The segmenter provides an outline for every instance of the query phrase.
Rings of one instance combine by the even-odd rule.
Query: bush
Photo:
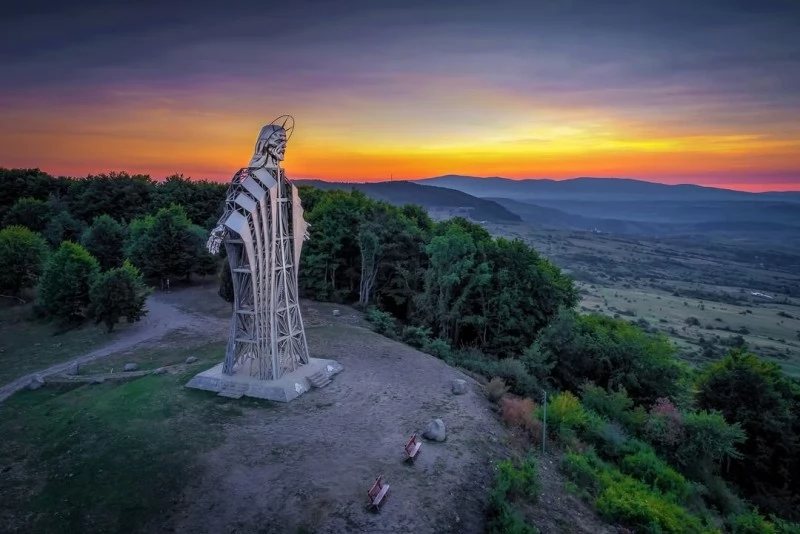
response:
[[[621,458],[625,453],[625,446],[629,439],[623,428],[617,422],[604,420],[592,412],[589,412],[586,426],[582,436],[590,443],[595,446],[596,450],[605,458],[615,460]]]
[[[623,457],[619,465],[621,471],[642,481],[665,494],[672,494],[680,501],[685,501],[691,493],[691,486],[683,476],[674,470],[651,450],[647,450]]]
[[[420,349],[431,343],[431,329],[427,327],[407,326],[403,329],[401,338],[403,342],[413,347]]]
[[[498,402],[505,396],[508,391],[508,387],[503,379],[499,377],[494,377],[486,386],[486,394],[490,401],[494,402]]]
[[[501,416],[505,423],[510,427],[529,432],[531,428],[531,424],[533,420],[535,405],[533,401],[529,398],[519,399],[521,398],[503,397],[500,402],[501,412]]]
[[[768,521],[756,511],[749,512],[735,517],[731,530],[732,534],[776,534],[778,532],[773,524]]]
[[[644,427],[644,433],[648,440],[663,450],[670,450],[678,445],[683,441],[685,434],[681,415],[670,399],[660,398],[656,402],[648,414]]]
[[[452,355],[452,350],[449,343],[447,341],[440,338],[435,338],[424,345],[422,349],[423,351],[436,357],[445,360],[449,359]]]
[[[587,416],[585,411],[579,400],[575,395],[568,391],[558,393],[548,401],[547,412],[547,424],[556,434],[560,434],[581,429],[587,423]]]
[[[595,505],[598,511],[609,521],[622,523],[639,531],[653,533],[701,533],[713,531],[703,527],[702,522],[675,503],[664,497],[657,491],[612,467],[601,460],[591,450],[585,454],[567,453],[562,460],[561,468],[573,482],[579,486],[587,489],[589,495],[596,496]]]
[[[613,392],[609,392],[604,388],[594,385],[593,383],[587,382],[582,385],[580,389],[580,395],[582,403],[585,408],[593,411],[613,421],[616,421],[626,426],[631,425],[633,417],[630,411],[633,407],[634,403],[632,399],[628,396],[624,387],[620,387]]]
[[[391,314],[373,307],[367,310],[366,315],[367,321],[371,323],[374,331],[380,334],[393,339],[396,337],[397,331],[397,321]]]
[[[510,501],[518,497],[524,497],[526,501],[537,502],[540,490],[535,463],[533,457],[527,457],[518,469],[508,460],[499,463],[493,488],[489,496],[487,532],[494,534],[539,534],[538,529],[527,524],[520,515],[513,507]]]
[[[663,498],[629,477],[607,486],[598,496],[595,502],[595,506],[600,514],[609,521],[618,521],[634,529],[638,532],[658,534],[665,533],[683,534],[713,532],[711,529],[704,528],[700,520],[696,517],[691,515],[680,506]]]

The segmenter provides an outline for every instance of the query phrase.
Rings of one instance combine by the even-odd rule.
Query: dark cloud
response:
[[[121,5],[96,0],[67,2],[33,0],[14,3],[5,9],[0,28],[0,67],[7,81],[0,94],[4,102],[20,95],[60,98],[102,98],[105,90],[126,85],[168,92],[179,87],[196,87],[228,78],[249,82],[268,91],[307,91],[374,87],[376,93],[398,83],[414,84],[426,76],[451,77],[454,81],[471,79],[563,105],[587,103],[595,105],[662,108],[706,106],[722,122],[753,113],[747,108],[797,117],[800,100],[800,2],[789,0],[694,0],[660,1],[624,0],[454,1],[297,0],[290,2],[201,2],[144,0]]]

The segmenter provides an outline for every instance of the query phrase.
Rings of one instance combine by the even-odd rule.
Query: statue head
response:
[[[248,166],[251,168],[259,168],[267,165],[272,166],[277,166],[279,162],[284,160],[287,142],[293,128],[293,120],[289,116],[284,116],[263,127],[260,132],[255,147],[254,154]],[[286,124],[291,119],[291,124],[287,129]],[[283,118],[282,124],[277,123]]]

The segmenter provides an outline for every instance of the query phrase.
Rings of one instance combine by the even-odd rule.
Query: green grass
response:
[[[133,350],[114,354],[84,365],[80,369],[80,375],[89,374],[117,372],[121,372],[125,364],[130,362],[137,363],[140,370],[150,370],[165,366],[185,363],[187,357],[194,356],[198,358],[197,365],[210,364],[207,366],[221,362],[224,356],[227,340],[210,343],[206,342],[201,345],[197,345],[197,336],[180,332],[174,332],[159,340],[158,347],[148,350]]]
[[[88,324],[79,328],[60,333],[56,325],[31,319],[32,309],[31,304],[0,307],[0,386],[20,377],[58,363],[78,357],[97,349],[112,340],[126,328],[127,324],[121,324],[110,334],[105,333],[103,325]]]
[[[22,391],[0,405],[0,467],[0,496],[0,524],[20,532],[138,532],[151,530],[167,517],[176,506],[185,484],[198,474],[197,454],[219,443],[223,437],[222,423],[243,413],[242,407],[270,405],[255,401],[232,401],[204,392],[186,389],[183,384],[199,369],[193,368],[180,375],[146,376],[130,382],[60,388],[49,386],[36,391]]]

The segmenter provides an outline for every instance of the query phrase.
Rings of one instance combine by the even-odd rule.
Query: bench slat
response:
[[[382,485],[383,486],[373,502],[373,505],[378,506],[383,499],[387,493],[389,489],[389,484]]]

